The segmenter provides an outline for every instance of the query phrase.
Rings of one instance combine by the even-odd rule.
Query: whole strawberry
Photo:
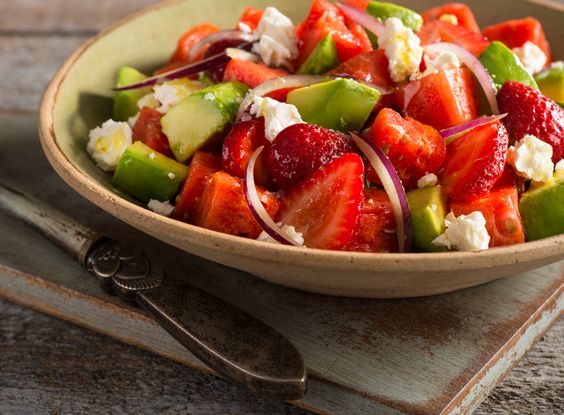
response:
[[[546,97],[540,92],[530,87],[515,81],[507,81],[498,93],[498,101],[501,112],[509,114],[503,121],[508,131],[512,142],[519,140],[526,134],[533,135],[552,146],[553,150],[553,162],[555,163],[564,158],[564,110],[555,102]]]

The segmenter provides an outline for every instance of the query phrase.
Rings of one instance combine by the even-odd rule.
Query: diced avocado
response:
[[[366,12],[384,22],[389,18],[394,17],[400,19],[405,26],[410,28],[417,33],[421,28],[423,24],[423,17],[411,9],[395,4],[386,2],[370,1],[366,9]]]
[[[188,167],[155,151],[138,140],[128,147],[121,157],[113,178],[113,185],[139,200],[147,202],[152,199],[163,201],[168,201],[174,198],[180,187],[186,178]]]
[[[321,40],[299,69],[297,73],[304,74],[323,74],[335,68],[339,65],[339,61],[335,43],[331,34],[329,34]]]
[[[564,169],[555,173],[553,179],[548,182],[540,184],[536,183],[526,192],[522,195],[519,206],[527,240],[531,241],[558,235],[564,233]]]
[[[538,90],[538,86],[534,79],[526,70],[515,53],[502,43],[498,41],[494,41],[479,55],[479,60],[486,69],[492,78],[497,92],[502,87],[504,83],[511,80],[519,82]]]
[[[433,186],[414,190],[407,193],[413,230],[413,243],[416,250],[430,252],[445,251],[446,247],[439,247],[432,244],[431,242],[445,231],[446,199],[443,195],[439,186]]]
[[[303,120],[309,123],[336,130],[347,132],[361,129],[368,118],[373,108],[380,98],[380,93],[376,90],[354,80],[341,78],[294,90],[288,94],[287,102],[296,106]]]
[[[222,135],[228,126],[233,123],[240,104],[249,88],[240,82],[226,82],[207,87],[190,95],[175,106],[161,119],[162,131],[168,138],[171,149],[177,160],[184,163],[199,149],[206,144]]]
[[[564,60],[553,64],[547,69],[534,77],[542,93],[549,98],[559,103],[561,106],[564,105]]]
[[[137,114],[139,110],[137,103],[143,96],[151,92],[150,88],[143,88],[133,90],[117,92],[114,97],[113,108],[113,119],[117,121],[126,121],[131,117]],[[131,67],[122,67],[118,72],[116,82],[116,87],[121,87],[142,81],[147,78],[147,76]]]

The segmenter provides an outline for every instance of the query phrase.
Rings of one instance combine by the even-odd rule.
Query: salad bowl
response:
[[[202,22],[211,22],[223,28],[233,27],[244,8],[274,6],[297,22],[307,14],[309,3],[299,0],[250,0],[243,2],[236,0],[176,0],[157,4],[120,21],[87,42],[66,61],[51,81],[41,104],[39,128],[42,146],[48,159],[58,174],[77,192],[107,212],[152,236],[195,255],[247,272],[274,283],[310,292],[340,296],[375,298],[399,298],[439,294],[477,285],[530,270],[564,259],[564,235],[527,243],[475,252],[411,253],[376,254],[329,251],[271,244],[224,234],[191,225],[156,214],[112,185],[110,176],[97,168],[87,153],[86,144],[89,130],[111,116],[111,90],[118,67],[130,65],[148,72],[162,65],[175,47],[177,38],[189,27]],[[467,2],[473,9],[481,25],[492,24],[502,15],[505,19],[532,16],[542,21],[548,38],[553,40],[554,56],[564,57],[564,34],[561,24],[564,18],[564,6],[546,1],[504,0],[476,0]],[[435,1],[401,1],[403,5],[419,10],[439,4]]]

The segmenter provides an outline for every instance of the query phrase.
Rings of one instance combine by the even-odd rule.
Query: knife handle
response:
[[[237,382],[253,393],[273,399],[288,400],[300,399],[304,396],[307,382],[306,370],[300,353],[286,338],[269,326],[240,309],[195,287],[166,278],[162,285],[156,289],[138,292],[137,300],[155,320],[181,344],[207,365],[223,376]]]
[[[98,242],[103,239],[101,235],[79,223],[53,208],[38,200],[5,184],[0,181],[0,208],[8,212],[39,232],[73,257],[79,261],[82,266],[85,266],[86,257],[91,248]]]

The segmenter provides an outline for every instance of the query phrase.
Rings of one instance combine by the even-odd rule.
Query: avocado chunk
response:
[[[225,130],[234,122],[240,103],[248,90],[247,86],[239,82],[226,82],[207,87],[186,97],[169,111],[161,120],[162,131],[168,138],[171,149],[177,160],[183,163],[191,157],[197,150],[221,137]]]
[[[558,235],[564,233],[564,170],[555,172],[553,178],[548,182],[540,184],[536,183],[526,192],[522,195],[519,206],[527,240],[531,241]]]
[[[535,76],[535,79],[541,91],[544,95],[560,104],[561,106],[564,105],[564,60],[553,64],[547,69]]]
[[[151,88],[145,88],[123,91],[119,91],[115,94],[113,104],[113,119],[117,121],[126,121],[131,117],[137,114],[139,110],[137,103],[142,97],[151,92]],[[122,67],[118,72],[116,82],[116,87],[118,88],[142,81],[148,77],[132,67]]]
[[[141,142],[137,141],[128,147],[121,157],[113,178],[113,185],[133,197],[146,203],[153,199],[164,202],[173,199],[186,178],[188,167],[157,152]]]
[[[423,24],[423,17],[411,9],[395,4],[386,2],[370,1],[365,11],[383,22],[392,17],[395,17],[401,20],[404,25],[416,32],[420,30]]]
[[[339,61],[335,43],[331,34],[329,34],[321,40],[299,69],[297,73],[304,74],[323,74],[335,68],[339,65]]]
[[[415,249],[419,251],[430,252],[446,251],[446,248],[433,245],[431,242],[445,231],[445,219],[447,207],[445,198],[441,191],[440,186],[433,186],[414,190],[407,193],[408,200],[413,230],[413,244]]]
[[[303,120],[308,123],[344,132],[359,130],[363,127],[373,108],[380,98],[380,93],[376,90],[351,79],[341,78],[294,90],[288,94],[287,102],[296,106]]]
[[[538,86],[534,78],[526,70],[515,53],[502,43],[498,41],[494,41],[483,51],[479,57],[480,61],[492,78],[496,91],[499,91],[505,82],[512,80],[522,83],[538,90]]]

